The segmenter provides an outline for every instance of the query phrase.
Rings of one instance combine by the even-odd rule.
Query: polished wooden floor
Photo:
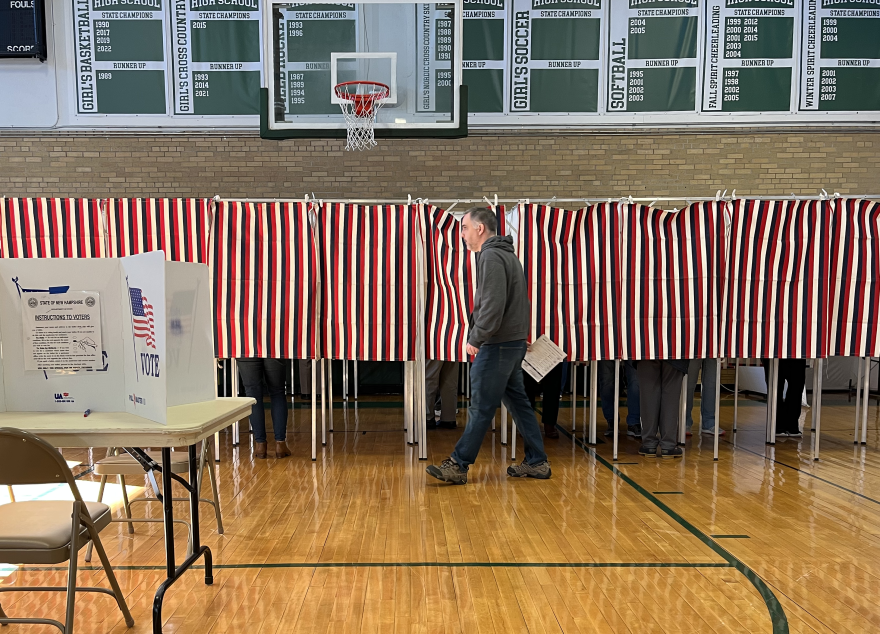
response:
[[[612,465],[610,445],[588,447],[581,442],[580,404],[577,436],[546,441],[554,475],[550,481],[509,479],[499,430],[488,435],[467,487],[449,486],[429,478],[403,437],[401,403],[394,397],[362,399],[358,406],[337,404],[335,427],[314,463],[309,458],[309,413],[298,400],[290,415],[292,458],[253,460],[245,433],[242,447],[232,447],[230,434],[222,434],[222,460],[217,465],[226,534],[218,535],[208,507],[202,507],[204,541],[214,550],[215,585],[205,586],[199,571],[187,573],[166,595],[165,633],[400,632],[658,633],[797,632],[871,633],[880,631],[880,410],[872,401],[867,447],[852,444],[854,406],[844,394],[825,397],[821,462],[812,462],[809,423],[805,437],[764,445],[764,403],[740,398],[738,434],[731,434],[733,407],[729,394],[721,406],[722,426],[728,430],[718,463],[712,460],[711,437],[689,438],[682,461],[640,458],[635,440],[622,440],[619,461]],[[102,534],[137,624],[128,631],[109,596],[79,595],[76,631],[92,634],[151,631],[152,597],[165,572],[161,526],[139,524],[134,535],[115,523]],[[0,594],[8,615],[63,617],[63,593]],[[0,584],[64,584],[65,567],[0,568]],[[457,431],[430,431],[429,454],[433,463],[448,455],[458,435]],[[85,461],[75,469],[89,495],[95,492],[86,452],[65,451],[66,458]],[[79,585],[104,584],[104,573],[80,560]],[[56,631],[48,626],[9,626],[5,633]],[[562,409],[560,426],[570,430],[572,409]],[[158,516],[159,509],[140,504],[135,513]],[[182,528],[175,543],[180,555],[186,545]]]

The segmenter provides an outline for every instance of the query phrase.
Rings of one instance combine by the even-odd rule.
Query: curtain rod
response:
[[[616,197],[590,198],[568,198],[526,197],[515,199],[498,199],[498,203],[510,204],[529,203],[545,204],[560,203],[578,203],[595,204],[608,202],[631,201],[636,203],[677,202],[710,202],[718,200],[728,201],[742,199],[761,201],[819,201],[842,197],[858,199],[880,199],[880,195],[843,195],[830,195],[806,196],[787,195],[775,196],[700,197]],[[213,198],[214,202],[276,203],[302,202],[307,200],[335,204],[383,205],[385,204],[397,205],[423,202],[427,204],[475,204],[487,202],[485,198],[436,199],[424,198],[400,199],[323,199],[319,197],[287,198],[222,198],[218,195]]]

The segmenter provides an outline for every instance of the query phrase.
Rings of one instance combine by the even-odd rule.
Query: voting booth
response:
[[[0,259],[0,411],[127,412],[165,425],[167,407],[214,399],[212,326],[207,265],[165,261],[164,252],[159,251],[117,259]]]

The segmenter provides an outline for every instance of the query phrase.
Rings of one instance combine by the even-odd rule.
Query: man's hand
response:
[[[479,347],[476,347],[470,344],[466,344],[466,351],[469,355],[473,356],[477,355],[479,351]]]

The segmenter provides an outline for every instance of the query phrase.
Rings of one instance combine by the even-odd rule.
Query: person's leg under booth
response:
[[[788,359],[780,361],[780,380],[784,377],[787,387],[778,419],[777,432],[784,432],[790,435],[796,435],[800,434],[799,420],[802,409],[802,400],[805,383],[806,359]]]
[[[426,419],[429,424],[429,428],[434,425],[435,419],[434,406],[439,388],[441,371],[444,362],[439,360],[426,360],[425,365],[425,377]]]
[[[441,413],[439,426],[445,428],[456,428],[456,416],[458,401],[458,371],[459,367],[457,362],[444,361],[440,370],[439,383],[441,406]]]
[[[642,444],[639,450],[640,455],[655,456],[658,444],[663,454],[681,455],[681,451],[677,446],[676,438],[678,426],[679,402],[682,385],[683,374],[674,368],[671,364],[656,360],[642,360],[637,362],[637,369],[640,386],[641,404],[641,414],[643,431]]]
[[[282,442],[286,440],[288,415],[287,402],[285,394],[285,366],[283,360],[266,357],[263,361],[263,369],[271,402],[271,411],[274,435],[276,442]]]

